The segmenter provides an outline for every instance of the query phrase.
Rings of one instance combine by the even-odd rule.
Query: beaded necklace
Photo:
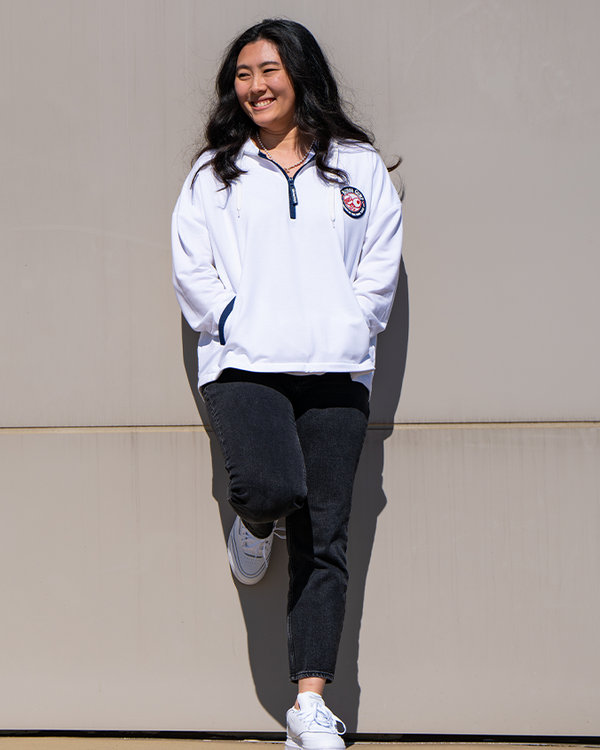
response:
[[[306,153],[302,159],[296,163],[288,167],[281,167],[288,173],[292,171],[292,170],[301,165],[305,162],[313,146],[315,141],[313,140],[308,149]],[[268,159],[279,166],[282,166],[278,164],[278,163],[261,141],[258,131],[256,134],[256,139],[259,145],[263,150]]]

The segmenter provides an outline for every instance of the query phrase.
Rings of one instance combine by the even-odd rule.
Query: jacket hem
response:
[[[373,363],[361,367],[353,363],[317,363],[308,370],[305,363],[266,363],[262,366],[245,362],[234,361],[225,363],[220,367],[211,371],[199,372],[198,379],[198,389],[210,382],[216,381],[223,371],[229,367],[252,372],[304,375],[311,375],[327,373],[349,373],[354,376],[366,375],[374,371],[375,367]]]

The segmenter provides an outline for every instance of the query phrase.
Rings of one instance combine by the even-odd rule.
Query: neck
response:
[[[271,151],[276,151],[281,154],[297,154],[302,155],[305,151],[307,146],[295,127],[287,132],[276,132],[263,128],[259,128],[258,135],[265,148]]]

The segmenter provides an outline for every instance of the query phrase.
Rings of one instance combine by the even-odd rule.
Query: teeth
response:
[[[252,102],[252,106],[255,108],[262,108],[267,106],[272,103],[275,99],[268,99],[270,100],[266,100],[258,102]]]

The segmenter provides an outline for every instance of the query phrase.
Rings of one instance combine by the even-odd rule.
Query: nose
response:
[[[258,73],[252,79],[251,87],[250,89],[252,93],[257,94],[263,92],[266,88],[262,74]]]

